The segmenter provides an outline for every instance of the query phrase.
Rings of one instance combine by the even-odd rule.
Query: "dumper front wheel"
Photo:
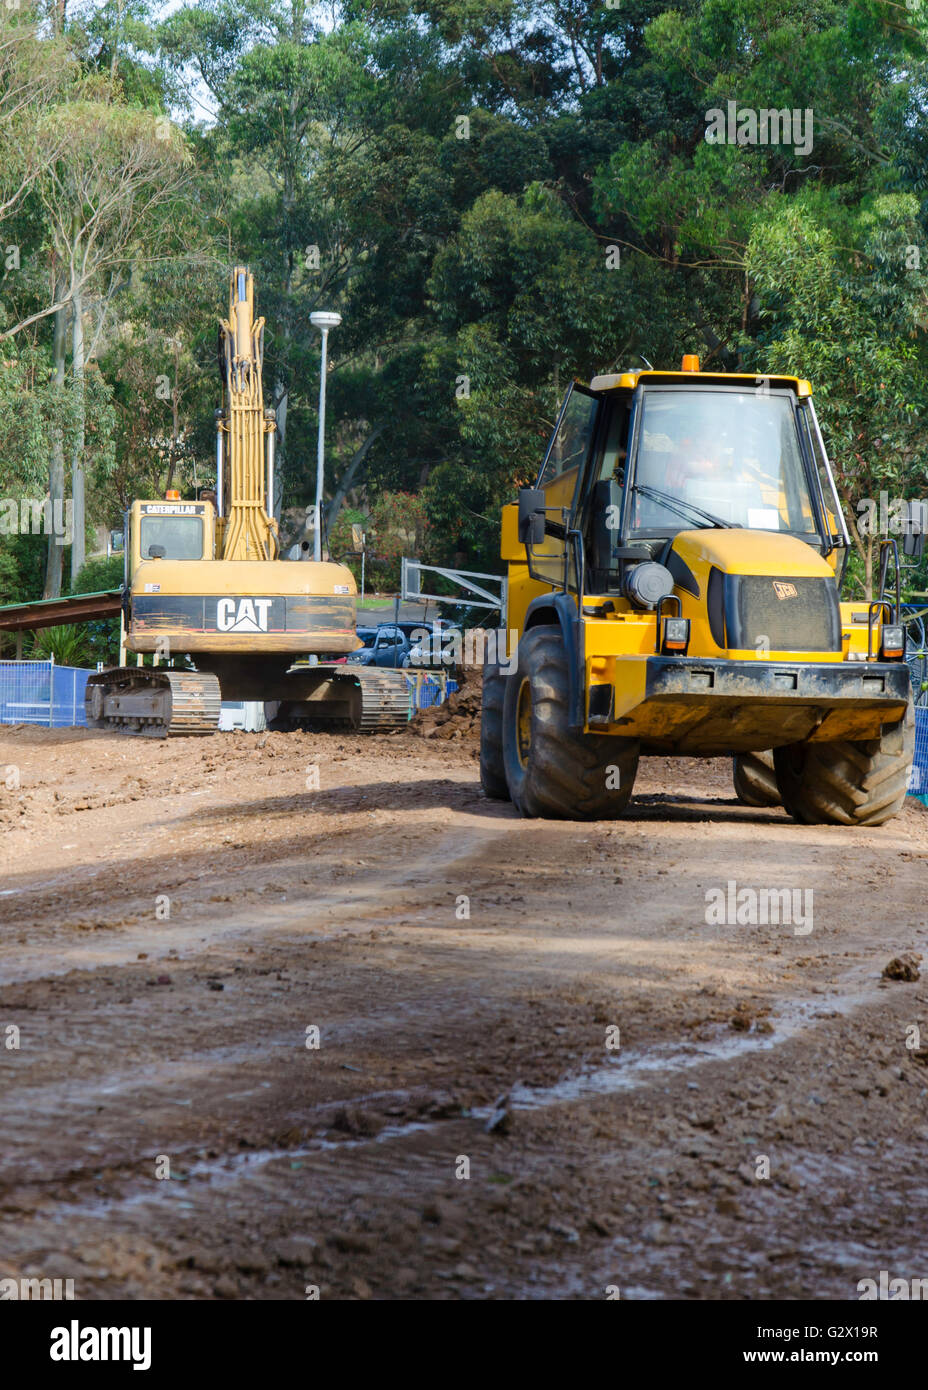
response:
[[[505,680],[498,664],[486,664],[483,671],[480,737],[480,778],[482,787],[488,799],[509,800],[509,793],[503,759],[502,723]]]
[[[826,823],[863,826],[879,825],[895,816],[903,807],[914,750],[914,709],[911,699],[905,717],[896,723],[884,726],[881,738],[859,742],[845,741],[794,744],[773,750],[777,782],[784,806],[794,819],[809,824]]]
[[[516,670],[506,678],[502,720],[504,762],[510,797],[523,816],[585,820],[613,818],[625,811],[631,797],[639,758],[639,742],[605,735],[577,733],[569,728],[569,664],[561,630],[556,626],[542,626],[529,630],[519,641]]]

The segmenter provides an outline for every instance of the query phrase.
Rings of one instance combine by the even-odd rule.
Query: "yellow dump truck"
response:
[[[913,753],[914,719],[899,607],[899,558],[893,541],[883,544],[877,600],[841,602],[839,595],[850,543],[807,380],[702,372],[697,357],[685,357],[682,371],[628,371],[571,386],[536,479],[502,514],[502,555],[508,567],[506,627],[519,641],[515,661],[487,667],[484,680],[480,779],[488,796],[511,799],[523,815],[586,819],[617,816],[629,805],[640,755],[734,756],[736,788],[748,803],[779,800],[798,821],[877,825],[901,810]],[[766,760],[768,787],[756,785]]]

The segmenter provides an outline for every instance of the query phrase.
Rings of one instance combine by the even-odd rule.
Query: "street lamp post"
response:
[[[317,311],[310,314],[310,321],[322,333],[319,418],[317,456],[317,475],[314,544],[314,559],[319,562],[322,558],[322,529],[321,524],[324,481],[324,439],[328,333],[330,329],[338,327],[341,322],[341,315],[335,312]]]

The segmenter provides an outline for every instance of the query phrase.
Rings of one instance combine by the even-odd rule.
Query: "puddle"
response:
[[[306,1145],[297,1148],[256,1150],[209,1160],[198,1160],[187,1167],[183,1179],[162,1179],[155,1188],[118,1198],[105,1198],[90,1202],[60,1203],[55,1218],[66,1221],[80,1216],[92,1219],[108,1219],[114,1210],[126,1211],[146,1204],[165,1203],[181,1209],[194,1209],[194,1203],[188,1200],[188,1184],[195,1179],[205,1179],[206,1186],[211,1189],[235,1182],[272,1162],[286,1161],[292,1165],[327,1151],[341,1152],[384,1143],[416,1133],[435,1130],[437,1124],[416,1121],[401,1125],[386,1126],[375,1135],[352,1139],[329,1140],[320,1136]]]
[[[712,1041],[689,1044],[654,1044],[645,1052],[631,1049],[616,1054],[603,1065],[547,1087],[517,1085],[509,1092],[512,1108],[530,1110],[597,1096],[638,1089],[654,1076],[666,1073],[672,1075],[716,1061],[729,1061],[754,1052],[770,1051],[794,1036],[823,1013],[820,1002],[809,1003],[793,1003],[789,1018],[779,1017],[772,1023],[773,1033],[729,1033]]]
[[[517,1085],[510,1091],[510,1102],[513,1109],[533,1110],[582,1099],[638,1089],[653,1077],[663,1074],[674,1075],[717,1061],[728,1062],[750,1054],[770,1051],[795,1037],[818,1020],[836,1015],[847,1016],[861,1006],[875,1002],[877,995],[876,980],[852,992],[782,1002],[774,1015],[767,1019],[774,1031],[768,1033],[727,1031],[716,1039],[692,1044],[654,1044],[645,1051],[631,1049],[611,1055],[604,1064],[546,1087]],[[490,1117],[492,1107],[480,1113]]]
[[[772,1033],[725,1033],[706,1042],[656,1044],[645,1050],[628,1049],[611,1057],[604,1063],[542,1088],[518,1083],[508,1092],[511,1110],[530,1111],[643,1088],[662,1077],[671,1078],[714,1062],[730,1062],[753,1053],[770,1052],[815,1025],[818,1019],[848,1015],[877,998],[877,980],[870,977],[865,985],[858,971],[851,988],[845,994],[782,1002],[777,1014],[770,1018]],[[166,1181],[130,1196],[58,1205],[58,1219],[67,1220],[77,1216],[105,1218],[115,1210],[126,1210],[149,1203],[169,1203],[181,1210],[195,1208],[189,1197],[203,1184],[209,1189],[235,1182],[273,1162],[300,1162],[324,1152],[338,1152],[368,1148],[419,1133],[436,1133],[448,1120],[433,1120],[386,1126],[375,1135],[333,1140],[320,1136],[297,1148],[267,1149],[194,1162],[185,1172],[184,1181]],[[404,1097],[405,1092],[379,1092],[348,1098],[344,1103],[355,1107]],[[483,1124],[495,1112],[492,1106],[471,1109],[469,1118]],[[332,1101],[313,1108],[328,1109]]]

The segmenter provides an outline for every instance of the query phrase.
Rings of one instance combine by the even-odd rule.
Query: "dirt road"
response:
[[[76,1298],[306,1298],[520,1298],[668,1298],[856,1298],[860,1278],[928,1277],[923,1235],[928,1223],[928,991],[925,980],[882,980],[889,958],[926,951],[927,814],[914,802],[896,822],[869,832],[797,827],[781,811],[750,811],[734,802],[726,763],[644,761],[631,814],[617,823],[563,824],[521,821],[510,806],[482,798],[472,740],[243,734],[169,743],[21,728],[0,731],[0,1088],[0,1275],[73,1279]],[[742,888],[798,889],[813,918],[792,925],[707,922],[707,903]]]

